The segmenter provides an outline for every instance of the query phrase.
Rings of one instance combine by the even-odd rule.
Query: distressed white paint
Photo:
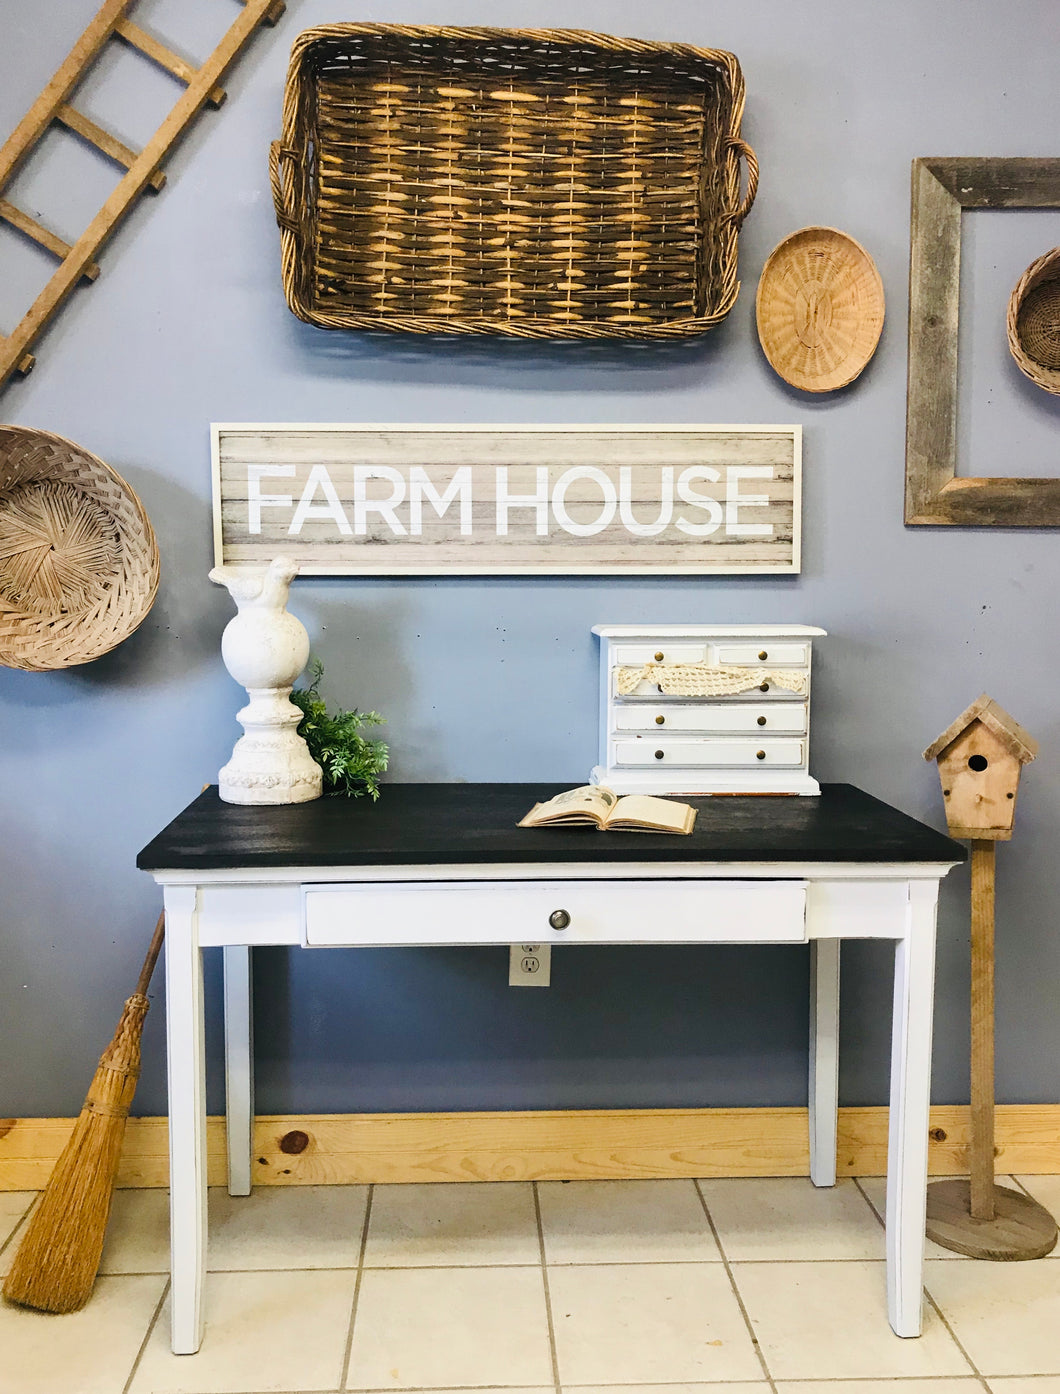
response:
[[[502,574],[798,572],[802,429],[796,426],[509,426],[501,427],[224,424],[213,426],[215,548],[218,565],[257,566],[280,550],[295,556],[304,574]]]
[[[582,915],[616,927],[583,937],[582,942],[628,942],[632,923],[663,904],[659,923],[671,927],[675,913],[681,942],[719,942],[717,913],[752,930],[745,942],[777,942],[777,923],[791,936],[815,940],[811,1048],[810,1134],[816,1185],[834,1180],[838,1022],[838,940],[882,936],[896,941],[888,1162],[887,1287],[890,1324],[901,1337],[919,1335],[921,1316],[935,926],[938,881],[953,864],[659,864],[461,866],[457,885],[450,867],[272,868],[264,885],[242,868],[180,874],[157,868],[155,878],[164,886],[167,915],[167,1020],[170,1091],[173,1349],[179,1353],[197,1350],[202,1334],[202,1285],[206,1251],[205,1092],[202,1064],[202,985],[198,898],[211,898],[212,943],[245,946],[248,923],[270,897],[273,940],[298,944],[509,943],[515,910],[537,923],[555,908],[571,909],[574,933]],[[232,992],[226,992],[226,1035],[236,1051],[248,1049],[250,997],[241,980],[250,959],[232,958]],[[228,1080],[233,1147],[245,1148],[245,1120],[252,1112],[250,1072],[235,1069]],[[559,942],[564,934],[541,930],[526,941]]]
[[[832,1187],[836,1181],[838,1099],[838,1064],[840,957],[840,938],[817,938],[811,942],[810,1034],[809,1086],[808,1090],[810,1177],[816,1187]]]
[[[591,780],[622,794],[719,794],[742,793],[817,795],[820,787],[808,772],[812,640],[826,631],[806,625],[602,625],[592,626],[600,641],[600,691],[599,764],[591,771]],[[772,679],[740,693],[696,697],[664,692],[666,668],[688,664],[760,670],[765,680],[773,669],[803,680],[805,691],[794,693]],[[630,692],[619,691],[619,669],[653,667]]]

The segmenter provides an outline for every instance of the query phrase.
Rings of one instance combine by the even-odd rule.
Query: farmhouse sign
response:
[[[279,552],[292,556],[305,574],[372,575],[497,574],[790,573],[799,571],[801,428],[794,426],[567,427],[415,426],[225,424],[213,426],[215,547],[218,565],[264,566]]]

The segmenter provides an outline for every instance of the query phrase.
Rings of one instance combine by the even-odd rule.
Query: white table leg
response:
[[[922,1312],[934,977],[935,932],[938,885],[936,881],[910,882],[905,937],[896,943],[886,1206],[888,1308],[891,1326],[898,1336],[913,1337],[921,1333]]]
[[[229,1195],[248,1196],[252,1190],[251,1171],[254,1114],[251,950],[249,946],[231,945],[223,948],[226,1105],[226,1127]]]
[[[197,892],[195,887],[169,887],[165,889],[166,933],[166,985],[170,1174],[171,1268],[171,1343],[174,1354],[192,1354],[200,1348],[203,1331],[202,1294],[205,1270],[207,1218],[205,1119],[205,1072],[202,961],[197,935]]]
[[[838,1041],[839,1017],[840,939],[820,939],[811,941],[809,1116],[810,1176],[815,1187],[835,1186],[838,1106]]]

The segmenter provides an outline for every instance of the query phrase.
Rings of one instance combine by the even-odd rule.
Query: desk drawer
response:
[[[501,945],[516,942],[561,944],[804,942],[806,887],[802,881],[719,881],[686,879],[650,881],[630,880],[501,882],[367,883],[356,885],[304,885],[302,891],[304,943],[309,946]],[[549,920],[558,910],[569,918],[564,928],[556,928]],[[586,838],[634,836],[638,834],[589,834]]]

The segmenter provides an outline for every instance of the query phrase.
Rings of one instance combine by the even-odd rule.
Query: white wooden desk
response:
[[[966,854],[960,845],[848,785],[824,786],[820,797],[699,799],[697,827],[690,837],[514,828],[518,817],[561,785],[388,785],[378,805],[339,799],[273,809],[223,805],[214,787],[204,793],[139,855],[138,864],[164,886],[171,1186],[172,1344],[175,1353],[193,1353],[202,1341],[206,1230],[205,1085],[201,949],[224,948],[230,1190],[249,1193],[253,1104],[249,952],[257,945],[381,947],[401,945],[809,943],[812,964],[809,1093],[811,1179],[817,1186],[835,1183],[838,1058],[839,943],[844,938],[881,938],[896,941],[887,1190],[887,1275],[889,1320],[899,1337],[920,1335],[936,907],[940,878]]]

